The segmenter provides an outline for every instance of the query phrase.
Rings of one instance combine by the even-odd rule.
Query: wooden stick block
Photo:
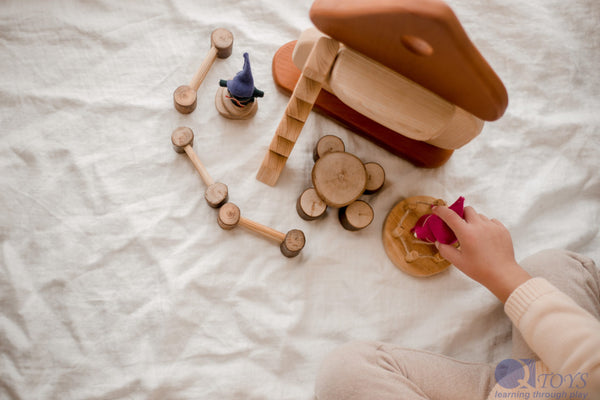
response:
[[[365,168],[367,172],[367,182],[364,194],[372,194],[380,190],[383,186],[385,182],[385,172],[382,166],[375,162],[369,162],[365,164]]]
[[[289,159],[290,154],[294,147],[294,143],[280,136],[275,135],[273,138],[271,143],[269,147],[269,150],[276,153],[281,155]]]
[[[304,101],[292,96],[289,101],[287,106],[285,110],[285,114],[301,122],[305,122],[310,114],[311,109],[312,111],[313,104]]]
[[[200,86],[217,57],[222,58],[226,58],[230,56],[232,52],[233,38],[233,34],[229,31],[223,28],[218,28],[211,33],[211,47],[207,55],[204,59],[201,65],[194,75],[189,85],[181,85],[174,91],[173,96],[174,106],[179,113],[188,114],[195,110],[197,103],[197,92]]]
[[[285,234],[276,230],[241,216],[239,221],[239,225],[244,227],[247,229],[262,235],[263,236],[276,242],[279,243],[283,242],[285,239]]]
[[[322,84],[309,78],[305,76],[299,80],[293,92],[293,96],[308,103],[313,104],[316,100],[322,87]]]
[[[325,81],[336,58],[339,47],[339,42],[326,36],[323,36],[318,38],[310,53],[302,71],[303,75],[317,82],[321,83]]]
[[[288,231],[283,241],[280,245],[280,250],[284,256],[289,258],[294,257],[298,255],[305,245],[306,241],[304,233],[301,230],[295,229]]]
[[[326,214],[327,207],[326,203],[320,198],[315,189],[311,187],[303,191],[303,192],[299,197],[296,203],[296,209],[299,216],[303,219],[309,221],[317,219],[321,217]]]
[[[205,192],[205,199],[209,206],[213,208],[219,208],[227,202],[228,198],[228,187],[224,184],[220,182],[216,182],[208,187]]]
[[[328,206],[339,208],[347,205],[357,200],[359,196],[363,194],[367,181],[367,174],[363,163],[355,156],[349,153],[343,152],[334,152],[323,155],[315,164],[312,170],[312,180],[314,188],[318,194]]]
[[[346,230],[355,231],[366,228],[374,220],[374,212],[371,206],[367,203],[361,200],[357,200],[345,207],[340,208],[338,214],[339,219],[342,225]]]
[[[190,146],[186,146],[184,150],[189,157],[192,163],[200,175],[203,181],[207,187],[211,186],[214,182],[214,181],[194,151]]]
[[[283,156],[272,151],[268,150],[262,162],[256,177],[258,180],[268,185],[273,186],[275,185],[284,167],[288,157]]]
[[[334,135],[325,135],[319,139],[313,151],[313,159],[315,162],[324,155],[331,152],[345,152],[345,147],[344,142],[338,137]]]
[[[281,120],[276,130],[275,135],[282,137],[290,141],[295,143],[301,132],[303,127],[304,123],[296,119],[286,115],[284,115]]]

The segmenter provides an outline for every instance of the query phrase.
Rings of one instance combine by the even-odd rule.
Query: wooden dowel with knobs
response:
[[[220,182],[215,182],[210,175],[192,148],[194,136],[193,131],[187,127],[179,127],[173,131],[171,138],[174,150],[179,153],[186,153],[199,173],[201,178],[207,187],[205,194],[205,199],[209,205],[214,208],[218,208],[227,202],[228,196],[228,189],[226,185]]]
[[[220,208],[217,220],[220,227],[226,230],[234,229],[238,225],[259,234],[280,244],[280,250],[285,257],[294,257],[299,254],[305,244],[305,237],[302,231],[295,229],[291,230],[285,234],[274,229],[253,221],[242,216],[239,207],[232,203],[227,203]]]
[[[226,58],[230,56],[232,52],[233,40],[233,34],[225,28],[218,28],[211,33],[211,47],[207,55],[199,68],[196,72],[189,85],[181,85],[175,90],[173,95],[174,105],[177,111],[184,114],[189,114],[195,110],[197,102],[197,92],[200,86],[214,62],[216,58]]]

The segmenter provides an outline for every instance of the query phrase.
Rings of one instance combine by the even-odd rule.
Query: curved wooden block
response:
[[[469,39],[452,10],[442,0],[315,0],[310,11],[310,17],[315,26],[321,31],[351,48],[382,64],[426,88],[477,117],[484,120],[493,121],[502,116],[508,104],[507,91],[499,78]]]
[[[434,168],[443,165],[452,155],[453,151],[441,148],[419,141],[408,138],[376,122],[357,112],[343,103],[336,96],[322,89],[317,98],[313,109],[334,119],[351,130],[398,156],[403,158],[419,167]],[[300,76],[301,72],[292,61],[292,54],[295,48],[296,40],[286,44],[279,49],[274,56],[272,66],[272,72],[274,80],[277,86],[288,94],[292,93]]]

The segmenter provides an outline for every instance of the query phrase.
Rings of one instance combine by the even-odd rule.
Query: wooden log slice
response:
[[[288,232],[285,237],[283,241],[280,245],[280,249],[283,255],[290,258],[294,257],[298,255],[305,245],[306,240],[303,232],[297,229],[293,229]]]
[[[414,196],[398,202],[390,211],[384,223],[382,237],[384,248],[392,263],[399,269],[408,274],[419,277],[425,277],[437,274],[447,269],[451,263],[441,257],[434,245],[419,241],[410,231],[421,216],[431,213],[431,204],[444,205],[443,201],[427,196]]]
[[[342,152],[334,152],[326,154],[317,161],[314,166],[312,172],[312,179],[314,188],[318,194],[328,206],[338,208],[343,207],[355,201],[364,192],[367,181],[367,174],[364,166],[360,159],[350,153]]]
[[[208,205],[214,208],[218,208],[222,206],[227,202],[228,198],[228,188],[225,184],[220,182],[216,182],[208,187],[205,192],[205,199]]]
[[[342,225],[346,230],[355,231],[366,228],[373,220],[374,216],[374,212],[371,206],[367,203],[361,200],[358,200],[345,207],[340,208],[338,213],[339,219]]]
[[[192,130],[188,127],[177,127],[172,133],[171,139],[173,148],[177,153],[185,153],[185,148],[188,144],[193,147],[193,143],[194,135]]]
[[[320,198],[315,189],[311,187],[305,190],[299,197],[296,204],[296,209],[299,216],[303,219],[309,221],[317,219],[321,217],[325,214],[327,207],[326,203]]]
[[[343,142],[339,137],[332,135],[327,135],[320,138],[315,147],[313,153],[313,159],[315,162],[326,153],[335,152],[345,152],[345,146]]]
[[[240,210],[238,206],[232,203],[225,203],[219,210],[217,221],[220,227],[226,230],[230,230],[236,227],[239,223],[241,215]]]
[[[383,187],[385,180],[385,172],[382,166],[375,162],[369,162],[365,164],[365,168],[367,172],[367,182],[365,190],[365,194],[372,194],[378,191]]]

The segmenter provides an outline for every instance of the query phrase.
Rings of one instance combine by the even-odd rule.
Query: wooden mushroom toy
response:
[[[194,136],[193,131],[187,127],[179,127],[173,131],[171,138],[174,150],[179,153],[186,153],[199,173],[201,178],[207,187],[205,194],[205,200],[212,208],[218,208],[227,202],[228,196],[228,189],[226,185],[220,182],[214,182],[206,169],[192,148]]]
[[[238,206],[232,203],[227,203],[220,208],[217,220],[220,227],[226,230],[232,229],[239,225],[247,229],[279,243],[282,254],[289,258],[297,256],[305,245],[305,238],[304,234],[301,230],[295,229],[291,230],[285,234],[276,230],[243,217]]]
[[[197,102],[197,92],[200,86],[214,62],[216,58],[226,58],[230,56],[232,52],[233,40],[233,35],[229,30],[222,28],[218,28],[211,33],[211,47],[207,55],[191,81],[189,85],[180,85],[174,92],[173,97],[175,109],[183,114],[189,114],[195,110]]]

